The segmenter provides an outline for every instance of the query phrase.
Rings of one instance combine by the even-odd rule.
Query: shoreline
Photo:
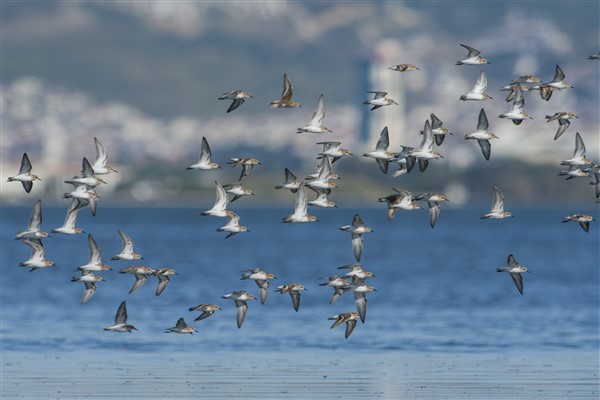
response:
[[[116,351],[77,351],[58,354],[3,351],[1,397],[6,398],[120,398],[129,397],[152,398],[289,398],[298,399],[333,398],[354,399],[363,398],[458,399],[563,399],[583,398],[597,399],[600,394],[598,351],[582,350],[566,350],[548,351],[540,350],[485,353],[428,353],[393,351],[360,352],[349,349],[278,352],[247,351],[225,352],[217,350],[203,353],[181,352],[176,353]]]

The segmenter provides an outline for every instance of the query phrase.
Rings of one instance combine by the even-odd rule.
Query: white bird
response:
[[[96,275],[89,271],[82,271],[82,276],[75,276],[71,278],[71,282],[82,282],[85,286],[84,293],[81,300],[80,304],[85,304],[92,296],[95,292],[97,287],[95,283],[103,280],[103,278],[97,275]]]
[[[23,239],[22,242],[29,246],[32,250],[32,253],[29,259],[25,261],[20,263],[18,266],[31,267],[30,272],[42,268],[50,267],[56,264],[52,261],[45,259],[45,251],[41,240],[37,239]]]
[[[107,265],[101,262],[101,251],[95,240],[91,234],[88,234],[89,258],[88,263],[77,268],[77,270],[86,271],[90,272],[93,271],[102,271],[112,269]]]
[[[176,326],[174,327],[169,328],[165,330],[165,333],[172,333],[185,334],[189,333],[189,334],[193,335],[194,332],[198,332],[194,327],[186,324],[184,320],[184,318],[179,318],[176,323]]]
[[[464,44],[459,44],[468,50],[468,54],[466,58],[462,60],[456,62],[456,65],[470,65],[491,64],[488,60],[480,56],[480,51],[474,48]]]
[[[478,79],[475,84],[473,88],[465,95],[461,95],[459,99],[464,101],[469,100],[481,100],[492,99],[492,97],[484,91],[487,89],[487,77],[485,71],[482,69],[480,72]]]
[[[51,230],[51,232],[55,233],[59,233],[71,235],[82,233],[84,232],[83,229],[76,227],[77,216],[79,209],[77,207],[78,203],[77,199],[72,199],[67,212],[64,222],[62,226]]]
[[[282,222],[289,223],[304,223],[313,222],[317,221],[317,216],[307,215],[307,208],[308,204],[305,190],[304,183],[301,183],[296,193],[295,200],[295,204],[294,213],[290,215],[283,217]]]
[[[515,94],[512,106],[510,111],[499,115],[499,118],[511,119],[514,124],[517,125],[521,124],[524,119],[532,119],[528,114],[523,112],[524,103],[524,99],[523,92],[520,85],[516,85]]]
[[[41,231],[42,216],[41,209],[41,199],[38,199],[34,205],[31,213],[27,229],[18,231],[15,237],[16,240],[29,239],[40,239],[48,237],[48,233]]]
[[[226,208],[228,203],[228,198],[227,194],[224,189],[218,181],[215,181],[216,195],[215,203],[212,208],[208,210],[201,213],[201,215],[205,216],[228,217]]]
[[[194,169],[203,170],[210,170],[214,169],[221,168],[217,163],[211,161],[212,152],[207,140],[204,136],[202,139],[201,148],[199,159],[196,163],[187,167],[186,170],[196,170]]]
[[[407,156],[413,157],[417,159],[419,164],[419,168],[421,172],[425,171],[428,165],[429,160],[433,159],[444,158],[439,152],[433,150],[434,137],[429,120],[426,120],[423,131],[423,137],[419,147],[409,152]]]
[[[12,177],[8,177],[8,182],[19,181],[22,185],[24,189],[27,193],[31,193],[33,182],[37,180],[42,180],[36,175],[31,173],[32,167],[31,163],[26,153],[24,153],[21,162],[19,172],[18,174]]]
[[[561,162],[561,165],[573,165],[580,166],[593,164],[585,155],[586,149],[583,141],[578,131],[575,136],[575,148],[574,153],[572,158]]]
[[[489,160],[491,153],[491,147],[490,140],[494,138],[499,138],[493,133],[488,131],[489,123],[484,109],[482,108],[479,114],[477,128],[476,132],[470,133],[465,135],[465,140],[473,139],[477,141],[481,149],[483,155],[486,160]]]
[[[389,143],[389,135],[388,128],[386,125],[381,132],[374,151],[368,152],[363,154],[364,157],[370,157],[375,159],[379,167],[384,174],[387,174],[388,170],[389,162],[394,160],[396,158],[393,152],[388,151]]]
[[[493,189],[493,201],[490,212],[480,217],[480,219],[502,219],[508,217],[514,217],[512,213],[504,210],[504,197],[502,193],[499,188],[498,189],[494,184]]]
[[[352,247],[356,260],[360,262],[360,260],[363,248],[364,242],[363,234],[373,232],[372,228],[365,225],[362,219],[359,214],[355,214],[351,225],[347,225],[339,227],[339,230],[351,232],[352,243]]]
[[[87,158],[83,157],[82,163],[82,167],[81,176],[76,176],[69,180],[64,182],[75,185],[87,185],[88,189],[92,189],[101,184],[106,184],[106,182],[100,178],[96,177],[93,169]]]
[[[371,111],[372,111],[381,107],[388,106],[393,104],[398,105],[398,103],[392,99],[386,97],[387,92],[381,91],[368,91],[367,93],[375,94],[373,99],[364,101],[363,104],[372,105]]]
[[[96,158],[92,166],[93,174],[98,175],[107,174],[111,172],[119,172],[112,167],[107,165],[108,155],[105,148],[99,140],[95,136],[94,138],[95,145],[96,151]]]
[[[297,179],[296,175],[295,175],[287,168],[284,169],[285,177],[285,181],[281,184],[275,186],[274,188],[277,189],[289,189],[292,193],[296,193],[301,183],[301,181]]]
[[[238,328],[241,328],[248,310],[247,300],[255,300],[255,296],[245,291],[234,291],[234,292],[221,296],[222,298],[226,299],[230,299],[234,301],[236,306],[236,319]]]
[[[126,303],[127,302],[123,301],[118,308],[115,318],[115,324],[103,329],[107,331],[120,332],[130,332],[130,334],[132,330],[138,330],[132,325],[127,325],[127,316]]]
[[[74,184],[75,188],[72,192],[63,194],[63,197],[75,199],[77,202],[75,209],[77,210],[84,207],[89,207],[91,213],[94,217],[96,215],[97,205],[99,197],[95,190],[91,188],[84,184]]]
[[[253,96],[250,92],[242,90],[234,90],[223,93],[217,100],[233,100],[231,104],[227,110],[227,114],[228,113],[240,107],[244,103],[246,98],[253,98]]]
[[[422,193],[418,195],[414,196],[414,200],[424,200],[428,203],[430,225],[433,229],[439,216],[440,212],[440,208],[439,201],[449,201],[444,195],[430,192],[425,192],[427,193]]]
[[[134,252],[134,243],[130,236],[129,236],[120,230],[117,231],[121,239],[122,245],[121,252],[110,259],[115,260],[130,260],[143,259],[142,255]]]
[[[526,267],[520,266],[512,254],[510,254],[507,259],[507,266],[497,268],[497,272],[508,272],[512,279],[520,294],[523,295],[523,282],[521,272],[529,272]]]
[[[310,133],[316,133],[333,132],[321,123],[325,115],[325,111],[323,95],[321,94],[318,100],[317,106],[313,114],[312,118],[306,126],[301,128],[297,128],[297,133],[307,132]]]
[[[222,232],[229,232],[225,238],[228,238],[242,232],[248,232],[247,227],[239,225],[240,217],[236,214],[229,210],[225,210],[228,217],[228,220],[225,226],[217,228],[217,231]]]

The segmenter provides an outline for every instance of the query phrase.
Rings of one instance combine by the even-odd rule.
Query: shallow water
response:
[[[107,282],[99,282],[97,291],[86,305],[79,304],[84,284],[69,282],[75,268],[88,262],[87,234],[68,237],[56,234],[44,241],[46,256],[59,266],[29,273],[17,264],[29,258],[29,247],[13,239],[15,231],[25,228],[31,208],[2,208],[2,350],[47,353],[105,349],[148,353],[234,351],[314,351],[320,349],[345,349],[352,345],[352,351],[469,352],[487,353],[528,350],[549,351],[571,349],[598,352],[600,254],[597,222],[593,222],[588,234],[575,223],[559,223],[563,216],[579,211],[598,216],[597,210],[530,209],[512,208],[517,218],[494,221],[478,219],[487,209],[443,209],[435,229],[430,228],[426,211],[400,212],[389,222],[384,208],[313,210],[320,223],[288,225],[280,222],[290,209],[240,209],[233,207],[251,231],[228,239],[214,229],[225,224],[225,219],[199,216],[200,208],[99,208],[96,218],[83,209],[77,225],[93,235],[102,250],[103,260],[114,269],[101,274]],[[375,232],[366,236],[361,264],[377,276],[367,282],[378,289],[368,295],[367,323],[359,323],[351,337],[345,341],[343,327],[330,329],[329,315],[356,310],[351,292],[332,305],[328,304],[333,289],[319,286],[320,278],[340,272],[336,267],[355,262],[348,233],[336,228],[350,223],[356,211]],[[169,266],[179,271],[161,296],[155,296],[156,280],[153,276],[135,294],[127,294],[135,278],[117,271],[134,263],[109,259],[120,251],[119,228],[134,238],[136,250],[144,255],[143,264],[156,268]],[[265,305],[253,300],[241,330],[236,327],[234,303],[219,296],[234,290],[258,291],[253,281],[240,281],[240,271],[258,266],[277,275]],[[162,333],[182,316],[189,324],[199,314],[187,308],[212,301],[223,308],[208,319],[193,324],[200,332],[193,336]],[[507,273],[496,273],[510,252],[532,272],[524,275],[525,294],[521,297]],[[126,299],[130,323],[140,331],[125,335],[102,330],[113,322],[117,306]],[[289,296],[274,292],[275,286],[292,282],[305,284],[308,290],[302,293],[300,312],[294,312]],[[65,208],[43,207],[43,231],[62,225]]]

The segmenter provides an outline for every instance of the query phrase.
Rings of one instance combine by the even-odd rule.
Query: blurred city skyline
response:
[[[3,198],[11,201],[23,198],[21,186],[4,182],[17,171],[22,152],[28,152],[36,171],[45,180],[34,186],[34,193],[48,193],[60,198],[64,180],[80,172],[82,156],[94,159],[93,137],[98,137],[109,151],[110,163],[120,171],[102,191],[128,190],[141,183],[155,191],[186,191],[195,185],[210,192],[217,176],[232,182],[238,174],[225,164],[228,158],[243,155],[266,159],[269,172],[255,174],[265,188],[283,177],[284,166],[295,167],[299,176],[314,172],[318,141],[335,140],[354,153],[354,158],[339,161],[341,171],[381,187],[401,186],[427,180],[444,188],[462,186],[462,192],[475,190],[469,179],[503,180],[501,164],[533,165],[517,177],[516,184],[552,193],[575,187],[575,193],[590,191],[586,181],[567,186],[555,174],[562,169],[558,164],[573,154],[575,132],[581,132],[591,160],[599,161],[599,61],[586,58],[600,49],[600,3],[588,2],[435,2],[249,2],[55,2],[2,4],[2,77],[0,96],[2,116],[1,160]],[[361,154],[372,149],[383,126],[390,127],[390,149],[397,151],[400,145],[417,146],[421,139],[418,133],[431,112],[436,114],[453,133],[439,150],[445,158],[431,163],[429,170],[395,178],[381,174],[372,160],[364,159]],[[534,118],[517,126],[496,116],[511,109],[500,88],[522,74],[533,74],[550,81],[558,64],[575,88],[556,92],[547,103],[534,91],[525,94],[525,111]],[[478,48],[492,63],[485,66],[493,101],[461,103],[457,98],[472,88],[481,67],[455,65],[466,53],[460,42]],[[463,140],[464,134],[475,131],[479,109],[486,108],[491,130],[500,138],[492,142],[492,159],[486,163],[476,143]],[[202,135],[208,138],[215,158],[225,169],[219,175],[192,176],[183,169],[197,160]],[[325,94],[325,122],[334,132],[326,135],[295,134],[311,118],[319,94]],[[290,77],[300,109],[270,110],[267,103],[280,96],[284,72]],[[558,111],[571,111],[580,116],[559,140],[552,141],[558,124],[545,122],[544,116]],[[217,101],[219,94],[232,89],[248,89],[255,96],[229,115],[225,113],[229,102]],[[368,90],[386,90],[400,105],[370,111],[362,102],[370,97]],[[416,64],[421,70],[403,73],[386,69],[398,63]],[[344,182],[349,189],[362,185]],[[491,182],[480,190],[488,194]],[[444,172],[454,177],[446,181]]]

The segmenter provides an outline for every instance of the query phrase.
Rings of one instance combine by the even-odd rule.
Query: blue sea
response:
[[[599,351],[599,271],[600,263],[598,223],[593,221],[588,234],[575,223],[560,223],[563,216],[579,211],[598,216],[597,208],[510,208],[516,217],[503,220],[482,220],[478,217],[487,211],[485,204],[478,208],[443,208],[434,230],[429,226],[427,211],[398,212],[393,220],[387,220],[385,207],[371,208],[310,209],[320,222],[308,224],[283,224],[280,219],[291,212],[291,208],[245,208],[234,203],[230,205],[250,231],[225,240],[225,234],[215,230],[226,223],[225,219],[199,216],[200,208],[119,208],[100,205],[96,218],[86,209],[80,210],[78,224],[87,233],[73,236],[54,234],[44,240],[46,256],[58,266],[31,272],[17,264],[30,256],[30,248],[13,238],[16,231],[26,227],[32,205],[2,208],[1,296],[2,306],[2,350],[46,353],[106,349],[157,353],[175,351],[296,351],[345,348],[382,351],[495,353],[507,350],[551,350],[573,349]],[[352,293],[347,293],[333,305],[328,304],[333,289],[319,286],[324,277],[342,272],[337,267],[355,262],[349,234],[337,228],[350,223],[356,212],[375,232],[366,235],[361,263],[376,276],[367,281],[378,290],[369,294],[366,323],[358,323],[350,339],[344,339],[344,327],[330,329],[332,315],[356,310]],[[135,262],[109,260],[120,251],[119,228],[135,240],[135,250],[145,257],[137,263],[155,268],[170,267],[178,272],[160,297],[155,295],[156,277],[151,277],[136,293],[128,294],[135,277],[117,272]],[[240,272],[257,266],[276,275],[265,305],[252,300],[242,329],[237,328],[234,302],[220,297],[237,289],[259,294],[255,282],[240,279]],[[103,261],[114,269],[100,274],[105,278],[88,304],[80,305],[84,284],[70,281],[76,267],[88,263],[88,234],[92,234],[102,251]],[[182,316],[190,324],[198,314],[187,309],[202,303],[216,303],[223,309],[207,319],[192,324],[200,331],[193,336],[163,333]],[[505,265],[510,253],[531,272],[524,275],[524,295],[520,295],[508,274],[495,272],[497,267]],[[140,330],[130,334],[107,332],[102,329],[113,323],[117,306],[126,300],[129,322]],[[44,232],[63,224],[66,208],[42,205]],[[299,312],[293,311],[290,295],[274,292],[276,286],[291,283],[304,283]]]

